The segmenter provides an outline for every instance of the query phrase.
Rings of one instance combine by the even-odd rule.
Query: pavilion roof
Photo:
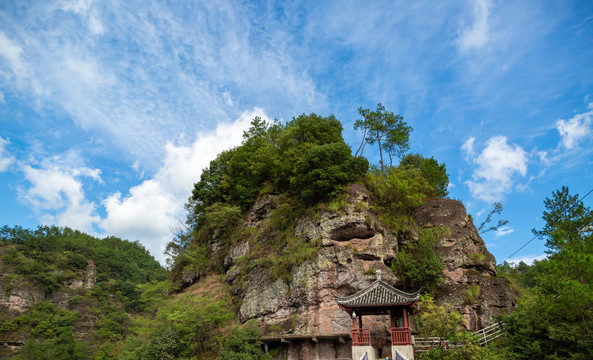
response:
[[[411,304],[419,300],[419,296],[420,290],[414,293],[407,293],[391,286],[379,279],[368,287],[352,295],[344,297],[339,297],[335,295],[338,305],[348,308],[363,307],[368,307],[387,306]]]

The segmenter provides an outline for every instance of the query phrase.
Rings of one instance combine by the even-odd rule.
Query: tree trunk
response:
[[[381,169],[381,173],[384,173],[384,166],[383,161],[382,150],[380,138],[379,131],[377,131],[377,141],[380,153],[380,159]]]
[[[360,152],[360,156],[362,156],[362,153],[364,149],[364,145],[366,144],[366,136],[367,128],[365,125],[363,133],[363,138],[361,144],[358,149],[355,155],[355,156],[359,156],[359,150]]]

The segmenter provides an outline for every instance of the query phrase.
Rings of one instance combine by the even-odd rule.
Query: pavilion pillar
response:
[[[390,322],[391,326],[389,327],[393,328],[396,327],[396,315],[393,310],[391,310],[389,311],[390,317]]]
[[[403,355],[410,360],[414,360],[414,350],[412,344],[400,345],[396,345],[392,344],[392,355],[394,358],[397,350]],[[407,306],[401,307],[401,315],[403,319],[403,327],[409,329],[408,313]]]
[[[407,328],[409,327],[408,320],[408,316],[407,307],[403,307],[402,309],[402,313],[404,322],[404,327]]]

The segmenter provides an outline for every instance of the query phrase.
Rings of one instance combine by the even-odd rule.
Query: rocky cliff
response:
[[[279,278],[273,281],[268,268],[253,265],[249,266],[243,261],[261,238],[249,237],[235,244],[224,258],[226,272],[225,279],[233,286],[234,294],[242,299],[239,309],[239,320],[258,319],[263,321],[268,334],[350,334],[352,322],[347,313],[339,309],[334,297],[349,295],[366,287],[375,281],[377,272],[381,272],[383,280],[397,287],[401,283],[388,266],[404,242],[417,235],[412,232],[399,239],[383,225],[374,211],[368,190],[360,185],[355,184],[348,187],[347,196],[338,210],[321,209],[314,215],[305,215],[295,220],[294,236],[302,242],[321,242],[316,256],[291,268],[288,280]],[[437,243],[436,250],[444,265],[443,279],[436,291],[436,300],[440,303],[448,302],[464,315],[467,329],[475,330],[493,322],[494,315],[513,310],[514,297],[506,281],[496,277],[495,259],[488,251],[461,203],[455,200],[440,199],[429,201],[417,208],[413,216],[416,223],[423,228],[446,227],[451,230]],[[244,226],[257,233],[277,205],[275,197],[269,195],[259,199],[249,214]],[[378,317],[365,320],[365,327],[371,327],[372,331],[387,332],[389,320]]]

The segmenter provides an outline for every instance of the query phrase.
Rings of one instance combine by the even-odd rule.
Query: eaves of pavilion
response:
[[[407,293],[401,290],[397,289],[382,281],[380,278],[366,288],[354,294],[344,297],[335,296],[337,302],[341,309],[349,313],[353,320],[353,333],[352,338],[353,342],[352,346],[364,346],[371,345],[370,329],[363,327],[362,317],[365,315],[381,315],[388,314],[390,317],[391,329],[391,339],[392,345],[411,345],[411,335],[409,325],[409,313],[412,309],[416,308],[418,303],[420,290],[414,293]]]

